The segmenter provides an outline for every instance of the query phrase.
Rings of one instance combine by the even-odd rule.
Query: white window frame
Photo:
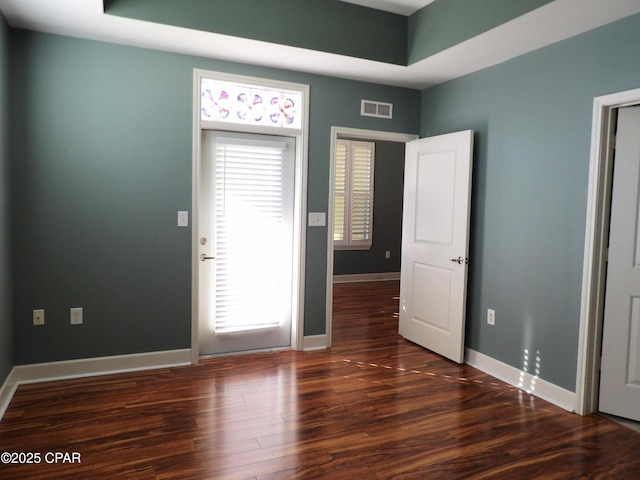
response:
[[[373,237],[374,182],[375,160],[375,142],[343,139],[337,139],[334,146],[335,170],[333,179],[334,203],[334,213],[333,217],[334,225],[333,234],[334,232],[333,246],[335,250],[367,250],[372,247]],[[356,148],[364,148],[370,151],[369,167],[370,175],[368,189],[364,196],[355,191],[354,184],[356,153]],[[359,222],[369,225],[366,231],[367,237],[363,239],[353,239],[354,229],[354,204],[358,198],[364,198],[369,206],[367,218],[360,218]],[[339,160],[338,150],[342,146],[345,150],[345,184],[343,189],[337,186],[338,177],[337,173]],[[336,223],[338,216],[335,209],[338,203],[334,200],[338,197],[344,197],[344,209],[342,223],[342,239],[335,240],[337,229]]]

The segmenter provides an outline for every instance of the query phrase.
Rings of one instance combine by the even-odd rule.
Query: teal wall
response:
[[[9,96],[8,59],[8,36],[9,30],[2,15],[0,13],[0,386],[4,382],[13,365],[11,303],[10,255],[9,202],[9,153],[8,149],[9,133],[8,100]]]
[[[575,388],[587,192],[593,97],[640,87],[640,64],[635,60],[640,46],[640,16],[636,15],[502,64],[426,90],[422,94],[422,137],[468,128],[476,131],[473,191],[467,333],[468,347],[520,369],[535,373],[535,362],[539,358],[539,377],[570,390]],[[486,325],[487,308],[496,309],[496,327]],[[528,367],[525,363],[526,351],[529,358]]]
[[[552,0],[485,0],[472,2],[468,0],[437,0],[409,16],[401,15],[335,0],[200,0],[102,0],[106,14],[140,20],[321,51],[401,65],[411,64],[440,52],[549,3]]]
[[[104,0],[105,10],[108,14],[245,38],[397,64],[406,65],[407,57],[407,30],[408,18],[405,16],[335,0],[122,0]]]
[[[189,348],[191,337],[191,228],[176,228],[177,210],[191,210],[192,114],[192,79],[194,67],[310,84],[310,111],[308,211],[327,211],[331,125],[412,133],[419,131],[420,91],[410,90],[251,66],[18,30],[11,30],[12,122],[12,156],[14,165],[11,191],[16,219],[13,229],[15,269],[15,364],[21,364],[172,349]],[[325,333],[326,257],[326,228],[307,229],[305,335]],[[359,116],[361,97],[395,104],[393,121]],[[84,326],[69,326],[69,307],[84,307]],[[46,326],[32,327],[31,310],[45,308]]]
[[[404,179],[404,159],[405,147],[404,143],[381,141],[375,141],[375,152],[374,181],[374,211],[372,248],[368,250],[335,250],[334,255],[334,275],[400,272],[403,191]],[[385,259],[385,253],[388,249],[391,253],[391,259]]]
[[[191,209],[192,69],[201,68],[310,84],[311,88],[308,211],[327,211],[331,125],[430,135],[471,128],[476,130],[472,212],[467,341],[468,347],[573,391],[575,383],[592,105],[594,96],[640,87],[640,65],[632,60],[640,43],[640,15],[635,16],[422,92],[205,59],[10,29],[0,21],[0,246],[0,381],[6,377],[11,365],[189,347],[190,341],[190,229],[176,228],[176,211]],[[307,229],[305,335],[323,334],[325,324],[326,228]],[[361,97],[394,103],[393,121],[359,116]],[[85,308],[85,326],[68,326],[69,307]],[[46,326],[32,327],[31,310],[46,308]],[[486,308],[496,309],[496,327],[486,326]],[[8,278],[10,247],[13,270]]]

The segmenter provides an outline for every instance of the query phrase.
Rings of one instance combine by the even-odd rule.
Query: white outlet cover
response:
[[[33,311],[33,325],[44,325],[45,321],[44,310],[42,309],[38,309]]]
[[[71,308],[70,311],[70,324],[73,325],[79,325],[83,323],[83,309],[78,307],[79,308]]]

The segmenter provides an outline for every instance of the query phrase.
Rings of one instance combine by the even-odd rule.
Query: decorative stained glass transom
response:
[[[241,83],[204,78],[201,84],[201,120],[206,121],[296,129],[302,129],[302,92]]]

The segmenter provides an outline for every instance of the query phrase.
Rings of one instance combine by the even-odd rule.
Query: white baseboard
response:
[[[387,273],[378,273],[360,274],[338,275],[333,275],[333,283],[347,283],[366,282],[377,281],[400,280],[400,272],[389,272]]]
[[[467,348],[465,351],[465,362],[470,365],[488,374],[513,386],[571,412],[575,412],[575,393],[558,386],[549,382],[478,352]]]
[[[0,388],[0,421],[4,414],[18,386],[24,384],[110,374],[180,366],[191,365],[191,349],[176,350],[83,359],[17,366],[13,367],[8,377]]]
[[[326,334],[320,335],[305,336],[303,340],[303,350],[306,351],[319,350],[328,348],[328,338]]]

